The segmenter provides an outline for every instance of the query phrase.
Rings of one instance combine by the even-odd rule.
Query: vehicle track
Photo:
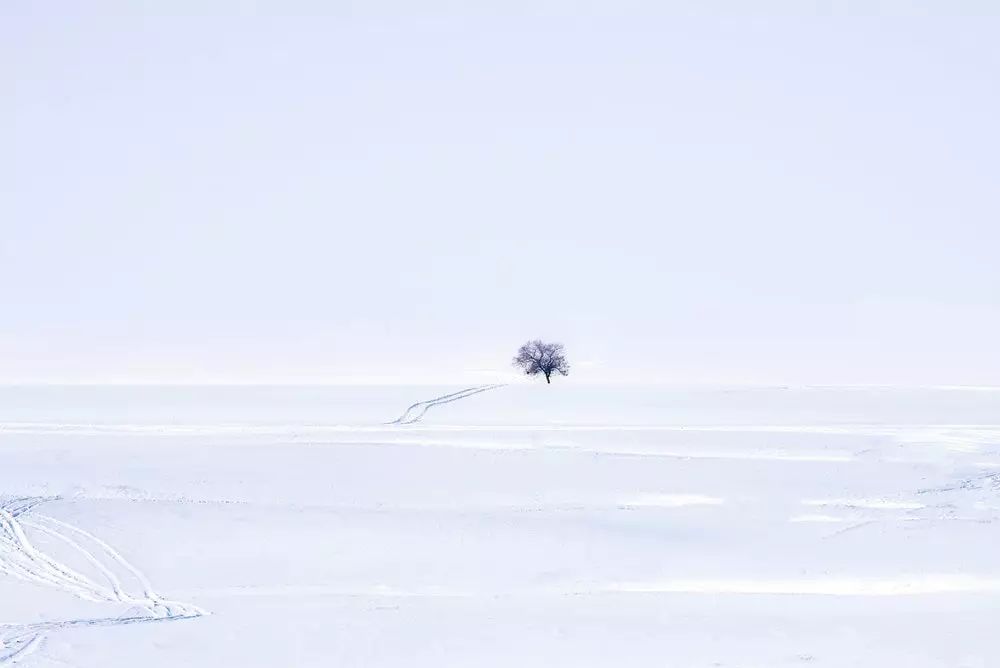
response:
[[[497,389],[504,386],[503,384],[488,384],[490,385],[475,386],[428,400],[415,403],[409,406],[400,417],[385,424],[396,425],[412,424],[420,421],[430,408],[460,400],[487,391]]]
[[[106,626],[196,618],[209,613],[196,606],[169,600],[157,593],[146,576],[106,542],[81,528],[51,517],[32,512],[36,507],[59,497],[23,497],[7,499],[0,498],[0,573],[26,582],[58,589],[89,601],[130,606],[128,615],[93,619],[76,619],[30,624],[0,624],[0,667],[10,666],[24,661],[42,647],[48,634],[60,629],[83,626]],[[38,548],[28,532],[52,538],[66,545],[99,573],[103,582],[91,578]],[[116,568],[121,570],[136,581],[142,590],[140,594],[129,592]]]

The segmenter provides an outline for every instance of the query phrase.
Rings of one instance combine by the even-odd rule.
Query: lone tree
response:
[[[521,346],[513,361],[513,365],[523,370],[526,375],[536,375],[540,373],[544,374],[547,383],[551,383],[551,375],[555,372],[567,377],[570,368],[565,356],[563,344],[557,343],[547,343],[540,340],[532,340]]]

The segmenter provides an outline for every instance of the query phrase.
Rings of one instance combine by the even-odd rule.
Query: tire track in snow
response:
[[[145,575],[128,561],[116,550],[103,540],[80,528],[45,515],[39,515],[38,519],[77,534],[92,542],[101,548],[108,557],[125,569],[138,581],[143,590],[144,598],[139,599],[129,596],[127,602],[139,603],[155,612],[162,608],[167,616],[201,616],[206,614],[204,610],[187,604],[181,604],[163,599],[154,589],[151,583]],[[93,555],[78,546],[79,550],[92,559]],[[74,542],[63,534],[62,539],[67,542]]]
[[[58,589],[89,601],[129,605],[130,613],[125,616],[94,619],[80,619],[30,624],[0,624],[0,668],[22,662],[40,649],[49,633],[60,629],[79,626],[106,626],[196,618],[209,613],[193,605],[167,600],[157,593],[146,576],[106,542],[81,528],[45,515],[29,514],[38,505],[56,498],[26,497],[0,501],[0,572],[26,582]],[[106,583],[97,582],[37,548],[24,528],[51,537],[67,545],[100,573]],[[122,568],[138,582],[142,590],[142,595],[129,593],[111,566]]]
[[[15,648],[12,653],[0,655],[0,668],[17,664],[24,661],[29,655],[40,649],[46,637],[56,631],[80,627],[104,627],[151,623],[159,623],[192,619],[195,617],[179,615],[159,618],[145,615],[134,615],[102,618],[71,619],[25,624],[0,624],[0,652],[6,648]]]
[[[14,635],[8,638],[6,634],[0,631],[0,652],[10,647],[14,650],[7,654],[0,655],[0,667],[13,665],[22,661],[35,652],[40,648],[45,636],[43,632],[30,633]]]
[[[488,384],[490,385],[475,386],[410,405],[399,418],[385,424],[394,425],[403,425],[417,423],[427,412],[432,407],[453,402],[487,391],[497,389],[504,386],[503,384]]]

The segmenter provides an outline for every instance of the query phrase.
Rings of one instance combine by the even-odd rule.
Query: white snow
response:
[[[620,505],[628,507],[654,507],[665,508],[702,505],[712,506],[724,504],[724,498],[695,494],[645,494],[621,501]]]
[[[995,527],[1000,502],[1000,391],[971,388],[728,388],[584,387],[563,383],[470,388],[426,387],[0,387],[0,666],[155,667],[262,666],[646,666],[766,668],[803,665],[924,668],[991,667],[995,621],[1000,610],[1000,535]]]
[[[926,507],[923,503],[904,501],[896,501],[884,499],[819,499],[817,500],[804,500],[802,505],[827,507],[828,506],[838,506],[848,508],[883,509],[890,510],[913,510]]]

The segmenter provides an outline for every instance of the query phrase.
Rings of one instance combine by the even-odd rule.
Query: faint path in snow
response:
[[[281,585],[246,586],[200,589],[196,592],[202,596],[218,598],[292,598],[305,595],[360,599],[473,599],[569,597],[617,595],[645,595],[686,594],[720,596],[733,595],[756,595],[763,596],[786,595],[817,596],[888,597],[966,593],[971,594],[1000,594],[1000,577],[991,574],[927,573],[887,576],[844,575],[771,577],[722,577],[662,579],[630,581],[589,579],[557,584],[533,584],[521,587],[502,586],[470,587],[456,587],[449,584],[426,584],[408,587],[401,587],[378,584],[350,586],[321,584],[293,586]]]
[[[637,593],[656,594],[773,595],[850,596],[883,597],[965,593],[974,594],[995,594],[1000,592],[1000,578],[989,575],[927,573],[922,575],[903,575],[877,578],[869,577],[834,576],[817,578],[761,579],[688,579],[607,583],[583,593]]]
[[[421,420],[429,409],[435,406],[449,403],[491,390],[497,389],[504,386],[503,384],[491,384],[467,388],[460,391],[412,404],[399,418],[385,424],[396,425],[412,424]]]
[[[39,650],[48,634],[55,630],[78,626],[106,626],[189,619],[206,615],[205,611],[195,606],[166,599],[156,593],[146,576],[106,542],[84,530],[51,517],[30,512],[40,505],[59,497],[26,497],[0,500],[0,575],[8,575],[23,581],[58,589],[89,601],[129,605],[129,613],[125,616],[94,619],[79,619],[27,624],[0,624],[0,667],[20,663]],[[55,539],[63,543],[101,574],[102,581],[92,579],[37,548],[26,530]],[[129,593],[116,571],[116,567],[137,581],[142,589],[142,594]]]

